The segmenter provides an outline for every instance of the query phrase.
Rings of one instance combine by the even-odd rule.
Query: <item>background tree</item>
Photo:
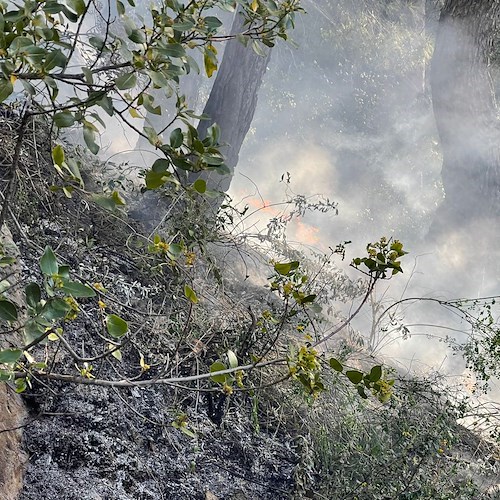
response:
[[[498,44],[498,23],[500,19],[500,4],[492,0],[477,2],[462,0],[447,0],[442,9],[432,62],[431,77],[433,108],[440,139],[443,156],[442,179],[446,197],[436,214],[432,230],[435,236],[446,231],[448,224],[473,229],[475,224],[485,228],[495,223],[500,212],[500,126],[494,88],[490,71],[495,49]]]
[[[229,41],[225,47],[223,59],[208,100],[203,111],[208,120],[201,120],[198,126],[198,134],[202,137],[206,136],[208,130],[211,125],[217,124],[221,131],[219,140],[222,145],[221,150],[224,156],[226,165],[230,172],[221,177],[217,174],[202,175],[207,178],[210,189],[215,189],[226,192],[229,188],[234,169],[237,165],[240,150],[252,122],[256,107],[258,94],[271,54],[271,50],[262,49],[257,42],[236,38]],[[230,33],[235,35],[243,31],[244,25],[244,18],[239,10],[235,14],[234,20]],[[200,176],[192,173],[189,180],[193,181]],[[274,42],[267,42],[272,46]]]

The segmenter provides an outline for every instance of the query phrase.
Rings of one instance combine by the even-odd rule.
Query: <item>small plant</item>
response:
[[[27,313],[27,317],[22,326],[24,337],[25,345],[19,348],[0,351],[0,364],[6,367],[0,369],[0,377],[4,380],[13,379],[15,374],[12,370],[17,366],[21,371],[15,380],[18,387],[24,377],[29,380],[31,370],[44,372],[48,369],[46,363],[36,362],[29,352],[33,347],[48,341],[61,342],[63,346],[73,352],[71,348],[64,339],[64,324],[74,320],[79,316],[80,310],[77,299],[84,299],[95,298],[97,294],[90,286],[71,279],[69,266],[59,264],[51,247],[47,246],[39,262],[43,278],[43,290],[36,281],[26,285],[24,294]],[[120,355],[118,347],[113,342],[118,341],[129,331],[127,322],[115,314],[105,314],[102,319],[104,328],[113,341],[110,347],[105,355],[112,354],[116,357]],[[16,305],[3,298],[0,302],[0,318],[12,325],[18,320],[18,309]],[[85,361],[82,366],[76,366],[79,373],[83,378],[90,379],[94,378],[92,365]],[[99,311],[104,311],[105,307],[104,302],[99,301]],[[103,289],[100,283],[95,289]],[[24,356],[26,362],[19,361]]]
[[[397,240],[388,239],[383,236],[377,243],[368,243],[367,248],[368,257],[360,258],[355,258],[352,262],[352,266],[358,269],[363,264],[369,271],[360,270],[364,273],[375,279],[385,279],[389,278],[388,273],[392,275],[402,272],[401,264],[399,259],[408,253],[403,250],[403,244]]]

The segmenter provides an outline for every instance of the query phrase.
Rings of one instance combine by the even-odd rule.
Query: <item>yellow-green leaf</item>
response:
[[[189,299],[191,302],[195,304],[198,303],[198,299],[196,294],[192,288],[187,285],[185,285],[184,290],[185,297]]]
[[[118,316],[113,314],[111,314],[106,317],[106,327],[108,332],[111,337],[116,338],[121,338],[126,334],[128,330],[128,326],[127,322]]]

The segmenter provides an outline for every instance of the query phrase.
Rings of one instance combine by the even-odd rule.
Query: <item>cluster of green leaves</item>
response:
[[[452,337],[447,337],[447,341],[453,350],[462,354],[467,362],[467,367],[473,370],[477,378],[479,389],[488,390],[490,379],[500,376],[500,323],[498,319],[499,303],[498,296],[484,299],[461,300],[455,301],[440,301],[440,304],[460,315],[470,326],[470,331],[466,340],[458,342]]]
[[[293,379],[299,381],[305,390],[307,394],[313,397],[317,397],[325,388],[324,384],[321,378],[321,363],[316,350],[306,343],[300,347],[297,352],[292,351],[288,359],[289,372]]]
[[[367,268],[367,271],[361,271],[375,279],[386,279],[393,275],[402,272],[401,264],[399,259],[408,253],[403,250],[403,245],[400,241],[389,239],[383,237],[377,242],[368,244],[367,249],[368,257],[358,258],[354,258],[351,265],[357,269],[362,265]],[[392,274],[388,275],[389,271]]]
[[[347,378],[356,388],[359,395],[364,399],[368,398],[365,390],[369,390],[382,403],[388,402],[392,395],[395,379],[387,379],[386,373],[381,365],[376,365],[372,367],[369,373],[365,373],[359,370],[350,369],[344,371],[344,367],[338,359],[330,357],[329,364],[332,369],[340,373],[344,373]]]
[[[308,277],[301,268],[299,261],[292,261],[283,263],[275,263],[274,266],[275,275],[270,280],[270,284],[271,290],[276,291],[283,299],[288,300],[293,299],[297,305],[304,306],[307,304],[313,304],[316,298],[316,294],[308,293]]]
[[[43,370],[48,369],[44,362],[36,362],[29,350],[39,344],[49,341],[60,341],[64,333],[64,324],[77,318],[80,311],[77,299],[95,298],[97,294],[93,288],[79,281],[71,279],[69,266],[60,264],[53,250],[47,246],[39,262],[43,280],[43,288],[36,282],[29,283],[24,289],[24,297],[27,316],[22,323],[25,346],[13,349],[7,349],[0,351],[0,364],[6,367],[0,369],[0,379],[9,381],[14,375],[12,369],[16,367],[25,370],[27,374],[31,369]],[[110,338],[109,343],[110,354],[119,355],[117,343],[128,331],[128,323],[116,314],[108,314],[103,317],[103,324]],[[0,301],[0,320],[12,326],[20,319],[17,305],[3,297]],[[17,389],[21,392],[26,388],[26,377],[16,378]],[[83,368],[86,377],[91,372],[88,366]],[[100,301],[99,308],[105,310],[105,304]],[[27,363],[20,361],[23,355]],[[97,285],[96,289],[103,288]]]
[[[243,380],[244,374],[240,369],[230,374],[217,374],[211,376],[211,380],[221,386],[223,392],[227,395],[233,394],[233,386],[236,382],[237,387],[244,388]],[[224,358],[218,360],[211,364],[210,369],[210,373],[222,371],[238,367],[238,359],[234,351],[228,350],[223,357]]]
[[[275,275],[269,278],[272,291],[276,291],[286,304],[292,297],[295,303],[289,310],[285,307],[282,318],[277,318],[268,311],[264,311],[260,323],[262,328],[266,322],[271,322],[275,329],[281,327],[292,318],[297,319],[296,330],[306,335],[306,343],[297,349],[293,349],[287,359],[290,374],[293,379],[299,381],[308,394],[315,397],[325,390],[325,385],[321,377],[322,363],[318,352],[311,344],[312,337],[307,333],[306,329],[311,323],[311,317],[306,314],[303,318],[299,314],[300,310],[307,306],[316,312],[321,312],[321,307],[315,303],[317,295],[309,292],[310,288],[309,278],[302,269],[298,261],[291,261],[282,263],[278,262],[274,264]],[[345,371],[343,366],[336,358],[330,358],[329,365],[332,369],[345,375],[350,382],[356,386],[357,391],[362,398],[367,399],[367,390],[378,398],[380,402],[385,403],[391,398],[394,380],[386,380],[382,366],[376,365],[367,373],[357,370],[349,370]],[[374,247],[381,250],[377,253],[390,253],[385,262],[390,261],[390,265],[397,266],[401,272],[399,264],[396,260],[396,255],[400,256],[404,254],[401,243],[397,242],[391,244],[382,238],[378,245],[369,244],[368,248],[373,252]],[[381,277],[380,269],[375,277]]]
[[[219,130],[214,125],[205,138],[199,138],[193,120],[199,118],[189,109],[184,97],[177,94],[179,78],[193,71],[200,71],[192,50],[203,53],[206,73],[210,78],[218,66],[216,43],[231,38],[222,33],[222,23],[214,14],[218,9],[233,10],[238,6],[244,19],[243,33],[231,35],[245,42],[250,40],[257,51],[261,42],[271,47],[277,37],[287,39],[286,31],[293,26],[295,13],[301,10],[298,0],[237,0],[192,1],[186,4],[173,0],[168,0],[150,9],[146,19],[128,13],[135,5],[134,0],[128,0],[129,6],[118,0],[116,4],[118,19],[114,20],[110,13],[103,36],[84,32],[83,26],[93,10],[103,10],[92,0],[51,0],[36,2],[27,0],[20,6],[5,2],[0,2],[0,102],[5,102],[18,86],[35,103],[29,114],[46,114],[59,129],[80,126],[86,146],[95,154],[99,151],[98,135],[106,126],[101,114],[114,116],[146,138],[164,154],[165,160],[156,163],[146,176],[146,186],[153,190],[168,181],[174,169],[197,170],[212,168],[224,173],[227,169],[218,148]],[[152,88],[169,98],[176,94],[176,114],[166,118],[163,130],[156,130],[146,122],[141,130],[131,122],[136,118],[143,119],[149,114],[162,115],[162,109],[153,96]],[[64,169],[57,149],[54,153],[55,165],[77,180],[81,180],[73,164]],[[177,120],[182,122],[187,131],[177,128],[171,131],[169,144],[163,144],[160,135]],[[73,70],[78,53],[87,60],[77,73]],[[113,11],[110,1],[104,10]],[[71,189],[65,188],[64,193],[71,196]],[[198,184],[197,191],[204,192],[204,188]]]

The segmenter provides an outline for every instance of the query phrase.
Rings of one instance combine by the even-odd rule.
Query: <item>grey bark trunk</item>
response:
[[[221,132],[220,141],[223,145],[221,151],[225,157],[225,162],[231,171],[229,175],[221,175],[213,171],[204,171],[197,173],[190,173],[186,179],[189,185],[199,178],[205,179],[209,190],[225,192],[229,189],[234,170],[237,164],[241,147],[250,127],[257,105],[257,95],[270,58],[270,50],[266,51],[266,56],[261,56],[255,53],[250,44],[246,47],[236,39],[228,42],[209,97],[203,112],[211,118],[199,122],[197,130],[200,138],[205,138],[208,127],[215,123],[219,125]],[[158,192],[152,191],[145,193],[128,215],[150,228],[159,223],[168,207],[168,201],[164,200]],[[231,34],[242,32],[243,18],[237,11],[231,29]],[[223,201],[223,195],[216,198],[207,199],[207,203],[215,213]]]
[[[257,96],[270,58],[271,50],[267,51],[266,56],[257,55],[249,43],[247,47],[235,39],[228,42],[224,52],[224,56],[216,77],[211,93],[203,112],[211,118],[199,122],[198,133],[201,138],[205,138],[208,127],[217,122],[221,130],[220,141],[223,145],[221,151],[225,157],[225,162],[231,171],[229,175],[220,175],[215,172],[204,172],[189,175],[189,183],[200,177],[205,179],[209,189],[225,192],[229,189],[234,170],[237,164],[241,147],[250,127],[257,105]],[[243,18],[237,11],[231,30],[233,34],[241,32]]]
[[[489,70],[489,59],[492,53],[494,36],[500,17],[500,3],[494,0],[477,2],[472,0],[446,0],[441,12],[438,31],[431,69],[431,82],[434,112],[443,154],[442,179],[445,192],[445,200],[437,211],[430,236],[436,236],[450,227],[471,227],[476,224],[484,224],[485,219],[497,226],[500,209],[500,125],[494,91]]]

